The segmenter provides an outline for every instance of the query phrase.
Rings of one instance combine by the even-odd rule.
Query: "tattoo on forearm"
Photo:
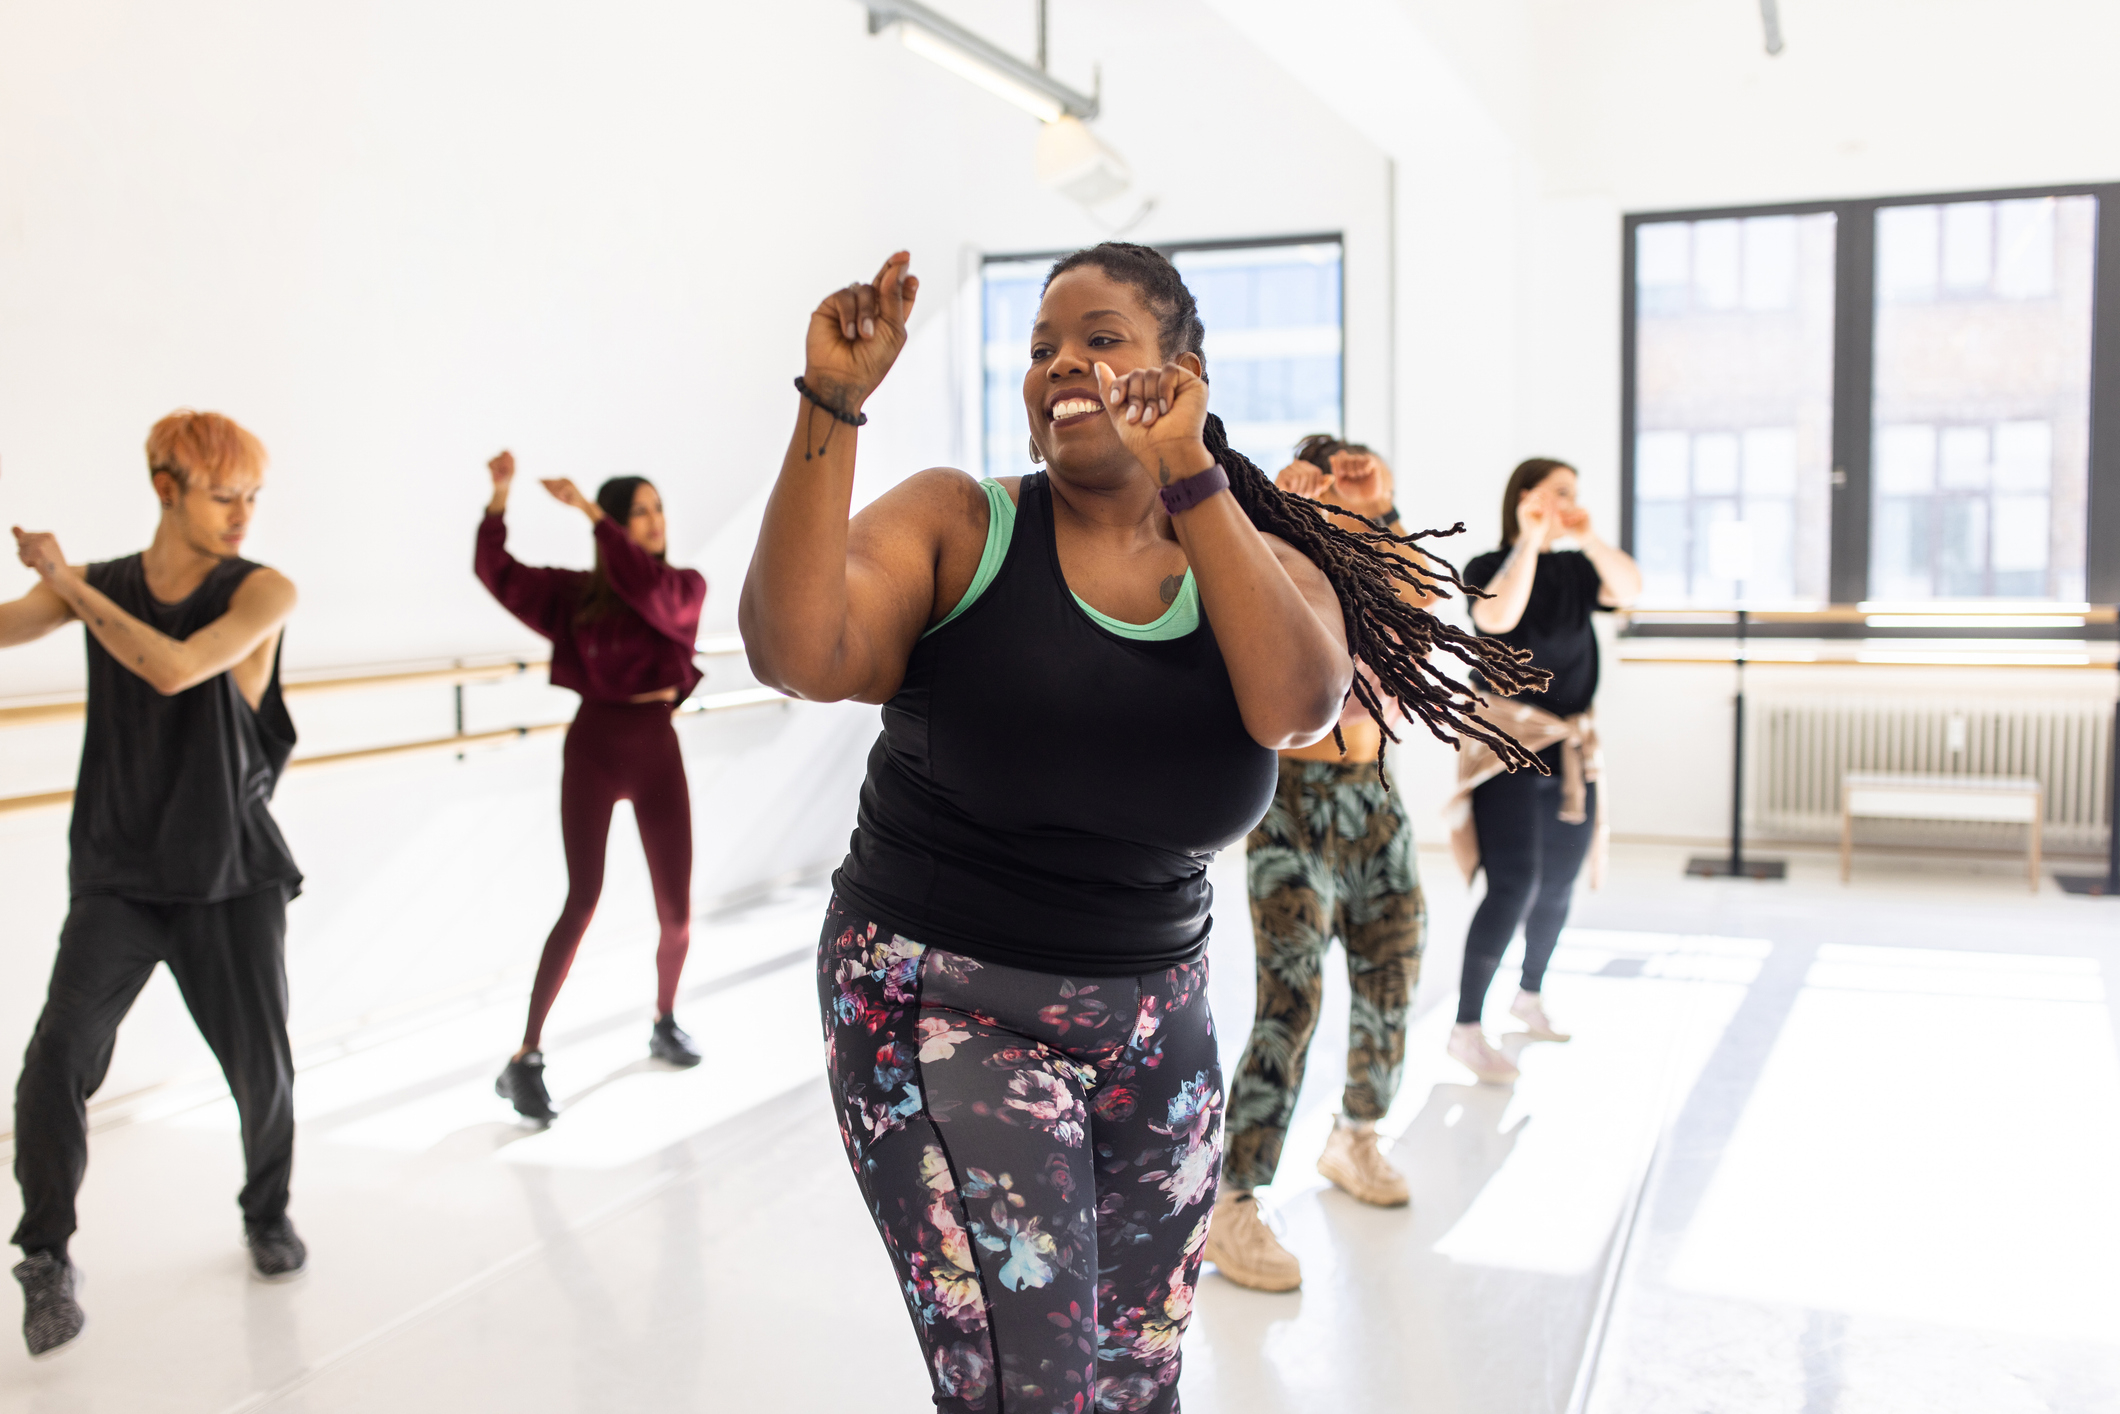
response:
[[[1160,583],[1159,592],[1161,602],[1167,606],[1174,602],[1183,584],[1183,574],[1174,574],[1164,578]]]
[[[1168,467],[1167,460],[1159,455],[1158,468],[1159,484],[1166,486],[1170,485],[1172,479]]]
[[[1494,577],[1497,581],[1508,574],[1511,569],[1518,561],[1522,554],[1523,542],[1519,541],[1511,547]]]

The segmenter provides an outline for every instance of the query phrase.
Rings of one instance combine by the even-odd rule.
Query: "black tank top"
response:
[[[215,903],[281,884],[292,898],[302,879],[267,805],[297,738],[281,692],[277,648],[266,691],[254,711],[227,672],[173,696],[164,696],[114,659],[93,634],[87,634],[88,688],[84,744],[70,828],[72,894],[111,894],[151,902]],[[221,562],[184,601],[166,605],[149,594],[141,555],[89,565],[86,580],[125,611],[168,636],[184,640],[225,614],[235,590],[258,565],[236,557]]]
[[[1269,807],[1277,779],[1276,756],[1248,735],[1210,625],[1162,642],[1128,639],[1092,622],[1066,586],[1057,555],[1049,486],[1040,473],[1023,478],[1007,556],[991,585],[969,608],[917,643],[901,690],[883,707],[883,731],[871,753],[851,850],[833,883],[852,908],[906,937],[1006,965],[1073,975],[1131,975],[1190,962],[1206,947],[1212,897],[1206,870],[1217,851],[1243,838]]]

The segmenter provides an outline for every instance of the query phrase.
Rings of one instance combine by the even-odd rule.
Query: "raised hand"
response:
[[[1392,507],[1395,500],[1394,476],[1384,459],[1371,452],[1343,451],[1332,453],[1333,494],[1328,498],[1331,502],[1357,514],[1372,519],[1382,518]]]
[[[1275,485],[1281,490],[1308,499],[1323,500],[1332,487],[1332,476],[1310,462],[1298,459],[1285,467],[1275,476]]]
[[[516,469],[512,452],[504,450],[487,463],[492,482],[492,492],[488,508],[489,514],[499,514],[505,510]]]
[[[1106,412],[1122,442],[1159,486],[1205,471],[1212,461],[1205,451],[1203,436],[1207,405],[1207,383],[1177,361],[1117,375],[1109,366],[1099,361],[1093,367]]]
[[[1579,540],[1586,540],[1592,537],[1591,519],[1589,511],[1578,504],[1559,510],[1556,515],[1557,526],[1559,530]]]
[[[907,325],[918,291],[919,279],[909,273],[910,254],[901,250],[889,257],[870,284],[852,284],[827,296],[812,314],[806,341],[805,383],[813,392],[851,416],[887,374],[907,341]]]
[[[1551,497],[1543,489],[1534,488],[1520,496],[1517,511],[1519,533],[1518,544],[1525,544],[1534,551],[1542,548],[1558,531],[1557,518]]]
[[[564,478],[541,479],[540,484],[555,499],[584,513],[594,522],[605,517],[601,507],[586,497],[570,479]]]
[[[17,544],[18,557],[22,564],[38,573],[47,583],[67,570],[67,563],[54,534],[46,532],[27,532],[17,525],[11,528]]]

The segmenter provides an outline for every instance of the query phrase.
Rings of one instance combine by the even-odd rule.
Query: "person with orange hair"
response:
[[[296,739],[279,684],[279,649],[297,590],[282,573],[239,557],[264,479],[266,452],[255,436],[221,414],[178,410],[154,425],[145,448],[161,519],[146,551],[89,565],[69,565],[54,534],[13,527],[19,558],[39,579],[21,599],[0,605],[0,648],[25,643],[79,619],[87,629],[88,687],[84,741],[71,825],[70,899],[48,992],[18,1079],[14,1144],[25,1213],[12,1238],[25,1254],[13,1272],[25,1291],[24,1337],[32,1355],[45,1355],[76,1338],[85,1324],[68,1250],[87,1159],[86,1101],[105,1079],[118,1027],[159,961],[168,965],[201,1032],[223,1067],[240,1114],[247,1175],[239,1200],[255,1276],[281,1281],[305,1270],[307,1251],[287,1217],[294,1131],[284,952],[285,909],[302,879],[267,805]]]

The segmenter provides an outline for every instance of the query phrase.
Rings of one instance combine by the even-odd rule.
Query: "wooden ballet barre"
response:
[[[1802,609],[1746,609],[1751,623],[1865,623],[1878,618],[1909,621],[1933,619],[1956,624],[1968,619],[1995,619],[2006,628],[2013,619],[2065,619],[2079,621],[2083,626],[2109,624],[2120,618],[2120,609],[2110,606],[2031,604],[2006,608],[1993,605],[1955,606],[1940,604],[1901,605],[1881,602],[1827,605]],[[1738,608],[1679,606],[1665,608],[1639,606],[1618,612],[1623,619],[1668,623],[1734,623]],[[1918,621],[1903,626],[1919,627]]]
[[[432,738],[339,752],[296,757],[288,765],[289,771],[378,760],[391,757],[441,751],[461,751],[469,747],[522,739],[562,731],[570,724],[564,720]],[[684,715],[729,711],[793,700],[771,688],[757,687],[691,698],[677,710]],[[75,793],[67,789],[0,798],[0,814],[69,802]]]
[[[334,692],[372,690],[418,686],[459,686],[503,680],[550,666],[547,659],[516,659],[484,664],[321,676],[292,676],[283,680],[282,693],[290,697]],[[0,707],[0,729],[80,718],[85,709],[85,696],[73,695],[48,701]],[[744,651],[740,634],[713,634],[701,640],[695,657],[729,656]]]

